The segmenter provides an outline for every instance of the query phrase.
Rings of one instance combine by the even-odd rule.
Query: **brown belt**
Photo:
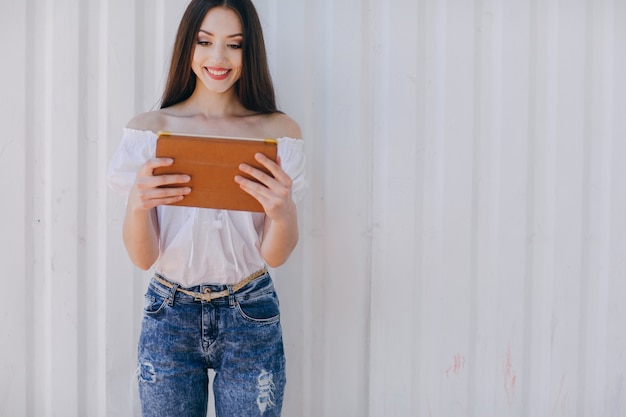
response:
[[[227,290],[216,292],[211,292],[210,288],[205,288],[203,293],[189,291],[178,287],[176,290],[184,294],[194,297],[194,301],[204,301],[209,302],[215,299],[229,296],[231,293]],[[232,285],[232,293],[235,293],[249,283],[265,274],[268,271],[265,267],[253,273],[237,284]],[[157,274],[155,274],[154,279],[161,284],[169,288],[174,288],[174,285]]]

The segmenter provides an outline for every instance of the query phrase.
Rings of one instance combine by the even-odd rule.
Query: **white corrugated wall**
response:
[[[626,417],[626,48],[626,3],[622,0],[256,0],[263,24],[280,106],[302,125],[308,158],[309,193],[301,208],[301,241],[288,264],[274,272],[281,300],[290,375],[284,415],[310,417],[551,416]],[[0,416],[138,416],[134,382],[135,347],[147,274],[135,270],[128,261],[119,237],[124,203],[105,187],[106,166],[128,118],[155,105],[161,92],[173,36],[186,0],[3,0],[0,6],[0,124],[1,253],[3,274],[0,307]]]

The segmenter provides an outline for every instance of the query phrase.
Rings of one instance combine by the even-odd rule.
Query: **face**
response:
[[[217,93],[228,92],[241,76],[242,64],[242,47],[243,39],[241,22],[238,16],[233,10],[220,7],[216,7],[209,10],[204,19],[197,35],[197,42],[193,53],[192,69],[197,77],[197,81],[202,84],[210,91]]]

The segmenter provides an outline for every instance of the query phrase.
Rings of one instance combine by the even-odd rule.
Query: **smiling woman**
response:
[[[145,295],[144,314],[139,342],[137,372],[143,416],[206,416],[208,402],[208,369],[215,370],[214,389],[216,416],[280,416],[285,382],[285,365],[278,299],[266,266],[277,267],[287,260],[298,240],[296,203],[302,196],[304,158],[299,126],[291,119],[277,110],[266,60],[262,32],[255,9],[249,0],[208,1],[194,0],[188,6],[179,27],[169,75],[160,109],[136,116],[128,124],[119,147],[109,165],[109,183],[128,198],[123,231],[124,244],[131,260],[142,269],[154,267],[155,273]],[[255,157],[265,170],[241,163],[241,174],[231,179],[261,204],[263,213],[169,206],[182,200],[191,192],[189,173],[154,175],[154,169],[172,164],[173,159],[155,157],[156,133],[160,130],[183,133],[225,136],[278,138],[278,158],[276,162],[259,153]]]

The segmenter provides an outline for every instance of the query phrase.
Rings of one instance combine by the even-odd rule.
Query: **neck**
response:
[[[200,85],[196,85],[196,88],[190,97],[186,101],[186,107],[194,110],[198,113],[204,114],[207,117],[221,117],[238,116],[249,112],[244,107],[232,88],[223,93],[216,93],[208,91]]]

